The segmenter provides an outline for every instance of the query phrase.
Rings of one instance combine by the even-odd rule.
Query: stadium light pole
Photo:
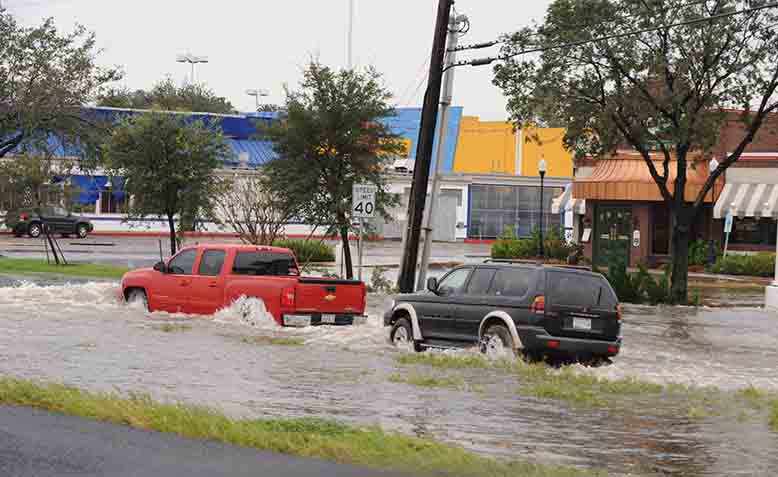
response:
[[[195,84],[195,65],[200,64],[209,63],[208,57],[204,56],[197,56],[190,53],[187,53],[182,55],[177,55],[176,60],[179,63],[189,63],[191,66],[191,73],[190,80],[191,84]]]
[[[255,97],[256,110],[259,111],[259,105],[260,97],[265,97],[269,96],[269,91],[262,89],[248,89],[246,92],[247,95]]]

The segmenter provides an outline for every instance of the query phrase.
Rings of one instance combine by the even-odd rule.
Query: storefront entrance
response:
[[[595,212],[596,216],[594,250],[594,262],[601,267],[607,267],[614,260],[620,260],[629,265],[632,227],[632,207],[604,205],[597,205]]]

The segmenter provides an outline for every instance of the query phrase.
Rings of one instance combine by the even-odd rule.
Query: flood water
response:
[[[263,312],[261,303],[246,301],[208,318],[148,313],[118,302],[116,283],[34,283],[0,277],[0,374],[63,383],[98,391],[144,391],[159,399],[211,405],[237,417],[324,417],[356,424],[378,425],[386,429],[451,442],[484,454],[608,469],[612,475],[675,475],[679,476],[770,475],[778,468],[778,433],[769,431],[763,419],[740,422],[722,418],[690,420],[677,403],[635,398],[628,409],[580,409],[552,400],[543,400],[519,395],[517,378],[498,371],[469,370],[457,371],[469,385],[461,390],[419,388],[389,381],[391,374],[409,372],[394,362],[398,352],[389,346],[380,318],[389,298],[371,295],[369,302],[370,320],[366,326],[280,329]],[[625,311],[623,352],[612,365],[580,370],[610,377],[634,376],[661,383],[677,382],[733,389],[751,385],[778,392],[778,316],[758,309],[683,309],[631,307]],[[305,346],[266,346],[242,342],[243,337],[271,335],[302,337]],[[186,330],[163,332],[161,323],[188,324]]]

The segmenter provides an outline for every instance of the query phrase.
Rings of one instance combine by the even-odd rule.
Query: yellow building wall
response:
[[[454,172],[465,173],[498,173],[515,175],[515,168],[516,137],[509,122],[481,122],[478,117],[464,116],[461,122],[454,163]]]
[[[524,137],[522,171],[522,175],[529,176],[538,176],[538,164],[541,159],[545,159],[547,166],[546,177],[573,177],[573,155],[564,148],[563,139],[566,131],[562,128],[539,128],[525,131]]]
[[[454,173],[487,173],[517,175],[516,166],[516,146],[517,136],[510,123],[499,121],[480,121],[478,117],[464,116],[461,121],[460,130],[454,162]],[[540,128],[526,131],[523,135],[522,153],[522,170],[519,175],[530,176],[538,176],[538,163],[541,158],[545,158],[547,165],[547,177],[573,177],[573,156],[563,147],[564,128]]]

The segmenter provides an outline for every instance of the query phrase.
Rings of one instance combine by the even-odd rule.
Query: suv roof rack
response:
[[[532,260],[510,259],[494,259],[490,258],[483,261],[483,263],[503,263],[514,264],[535,265],[539,266],[544,265],[539,261]]]

